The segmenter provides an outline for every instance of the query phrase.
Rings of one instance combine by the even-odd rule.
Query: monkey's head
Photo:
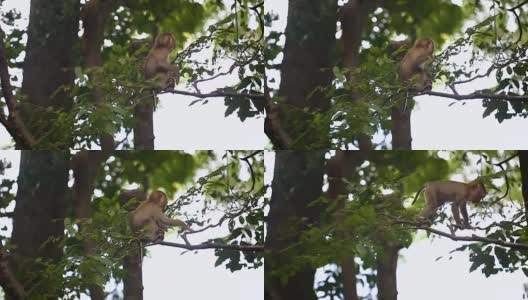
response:
[[[155,192],[151,192],[147,200],[149,202],[159,206],[162,208],[164,208],[167,206],[168,202],[168,201],[167,197],[165,193],[161,191],[153,191]]]
[[[487,194],[486,188],[482,182],[478,180],[475,180],[469,183],[470,187],[470,189],[469,200],[475,203],[477,203],[481,201]]]
[[[434,43],[432,39],[430,38],[427,38],[423,39],[417,39],[415,42],[414,47],[417,48],[421,48],[426,49],[426,52],[430,54],[432,54],[434,51]]]
[[[160,33],[156,38],[154,44],[154,48],[166,48],[172,51],[173,50],[175,49],[175,38],[173,34],[169,33]]]

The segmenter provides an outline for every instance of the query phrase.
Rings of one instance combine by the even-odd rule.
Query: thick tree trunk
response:
[[[45,286],[49,295],[60,297],[62,286],[52,286],[56,282],[49,278],[37,277],[43,275],[43,265],[34,260],[38,258],[55,262],[62,258],[62,249],[59,243],[64,234],[64,221],[67,209],[70,205],[68,201],[68,193],[69,151],[21,151],[20,172],[18,178],[18,189],[16,197],[16,205],[14,210],[12,240],[14,246],[13,257],[10,261],[15,269],[21,266],[17,263],[20,259],[29,260],[31,267],[26,266],[23,270],[19,269],[16,273],[22,277],[18,279],[30,288],[38,281],[40,286]]]
[[[92,216],[91,202],[93,193],[95,188],[95,183],[98,170],[103,157],[102,151],[82,151],[77,153],[72,162],[72,166],[74,177],[74,184],[73,186],[75,211],[77,218],[84,222],[80,228],[83,238],[82,242],[84,254],[88,257],[97,255],[97,249],[95,243],[91,237],[91,229],[88,221]],[[90,296],[92,300],[104,300],[105,296],[103,287],[96,285],[89,287]]]
[[[312,151],[308,152],[298,151],[277,151],[276,153],[273,183],[273,190],[270,203],[270,211],[267,218],[267,233],[266,248],[267,252],[265,270],[265,281],[266,299],[271,300],[301,299],[308,300],[313,300],[317,299],[313,289],[314,283],[315,269],[307,267],[294,275],[285,283],[272,275],[272,271],[291,262],[291,257],[281,252],[286,248],[297,241],[303,230],[317,222],[321,209],[310,204],[320,196],[322,191],[324,164],[324,151]],[[303,221],[301,226],[292,225],[292,218]]]
[[[315,143],[320,150],[330,143],[313,134],[305,134],[309,129],[310,117],[302,112],[306,109],[313,111],[319,111],[327,109],[329,105],[329,99],[316,88],[327,86],[331,83],[332,77],[331,69],[333,60],[331,58],[335,44],[337,0],[322,0],[318,1],[306,0],[290,0],[287,22],[285,33],[286,37],[284,52],[284,57],[281,67],[281,81],[278,95],[285,100],[285,106],[281,106],[282,115],[291,116],[293,111],[298,117],[286,120],[282,124],[285,130],[294,141],[302,135],[302,141],[298,142],[302,148],[313,148]],[[285,108],[292,109],[289,113]]]
[[[117,6],[117,1],[90,0],[83,8],[83,18],[82,16],[84,31],[83,38],[84,54],[86,62],[86,68],[89,69],[99,67],[103,65],[102,54],[102,48],[104,40],[105,25],[112,12]],[[112,135],[104,132],[100,137],[101,148],[105,151],[112,151],[115,147],[114,139]],[[100,88],[98,88],[96,84],[93,91],[96,105],[104,108],[104,95]],[[96,76],[92,75],[91,80],[96,81],[98,80]]]
[[[337,206],[336,222],[341,223],[346,216],[342,212],[345,206],[348,192],[347,192],[344,178],[352,175],[353,171],[362,160],[359,154],[362,152],[356,151],[349,151],[337,150],[336,155],[329,160],[327,164],[327,172],[329,184],[327,193],[329,198],[338,201]],[[344,300],[359,300],[357,292],[356,266],[353,255],[345,258],[341,263],[344,292]]]
[[[154,138],[155,140],[153,122],[154,102],[155,94],[151,97],[144,99],[144,103],[139,104],[135,107],[134,112],[135,125],[134,126],[134,150],[154,150]]]
[[[377,278],[378,296],[378,300],[396,300],[398,295],[397,286],[397,277],[396,273],[397,269],[398,255],[401,246],[393,246],[386,244],[381,253],[378,253],[377,262]]]
[[[124,257],[123,262],[123,267],[126,272],[123,282],[124,286],[124,299],[129,300],[143,300],[142,267],[142,259],[140,246],[139,244],[137,249],[129,251],[127,256]],[[135,198],[139,201],[146,199],[146,193],[139,189],[131,190],[123,191],[119,197],[119,201],[121,205],[126,204],[130,199]],[[130,207],[131,210],[136,207]]]
[[[45,113],[48,107],[59,110],[69,110],[72,106],[72,98],[68,96],[66,92],[58,89],[62,86],[71,86],[74,81],[74,52],[79,26],[79,13],[80,7],[79,0],[52,1],[40,0],[32,0],[31,3],[28,30],[28,37],[23,72],[22,93],[25,97],[23,102],[31,105],[22,105],[22,115],[32,134],[36,137],[46,136],[47,139],[63,141],[64,135],[53,136],[49,131],[55,121],[56,113]],[[66,141],[66,145],[58,143],[54,146],[58,148],[68,148],[73,141]]]
[[[360,63],[359,54],[360,56],[361,36],[364,25],[364,21],[374,6],[376,1],[370,1],[350,0],[341,7],[340,14],[341,27],[342,31],[342,36],[341,40],[343,45],[343,66],[348,69],[357,68]],[[367,151],[373,148],[370,136],[362,134],[357,137],[358,144],[358,148],[363,151]],[[351,102],[361,101],[361,95],[356,91],[352,91],[350,99]],[[347,75],[347,81],[354,84],[355,80],[350,71]]]
[[[392,150],[412,150],[411,124],[410,123],[411,110],[407,107],[405,111],[401,108],[396,106],[392,108],[391,118],[392,116],[392,126],[391,130],[392,136]],[[413,101],[411,98],[409,101]]]

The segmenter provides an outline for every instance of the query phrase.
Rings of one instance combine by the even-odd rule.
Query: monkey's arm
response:
[[[168,227],[171,226],[177,226],[182,228],[186,230],[190,230],[190,227],[183,221],[176,218],[174,219],[172,219],[162,214],[159,220],[163,225]]]

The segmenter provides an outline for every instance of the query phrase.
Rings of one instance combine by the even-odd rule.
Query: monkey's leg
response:
[[[426,198],[426,204],[424,208],[419,212],[416,218],[417,220],[418,221],[422,223],[426,223],[430,226],[432,225],[432,221],[430,220],[430,216],[436,211],[437,207],[437,206],[432,203],[428,200]]]
[[[463,229],[464,228],[461,222],[460,217],[460,208],[458,204],[457,205],[454,201],[451,207],[452,213],[455,220],[456,225],[461,229]]]
[[[469,219],[466,202],[465,202],[460,205],[460,211],[462,215],[464,227],[470,229],[471,227],[470,222],[469,224]]]

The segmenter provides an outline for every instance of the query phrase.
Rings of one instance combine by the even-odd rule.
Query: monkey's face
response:
[[[173,50],[175,49],[175,40],[174,36],[170,33],[162,33],[156,38],[155,45],[156,48],[166,48],[172,51]]]
[[[428,38],[426,39],[420,39],[416,40],[415,45],[415,47],[426,49],[426,52],[432,54],[434,51],[434,43],[432,39]]]
[[[477,181],[474,181],[470,183],[471,192],[470,193],[470,197],[469,197],[472,202],[477,203],[481,201],[487,194],[487,192],[484,186],[481,182]]]

